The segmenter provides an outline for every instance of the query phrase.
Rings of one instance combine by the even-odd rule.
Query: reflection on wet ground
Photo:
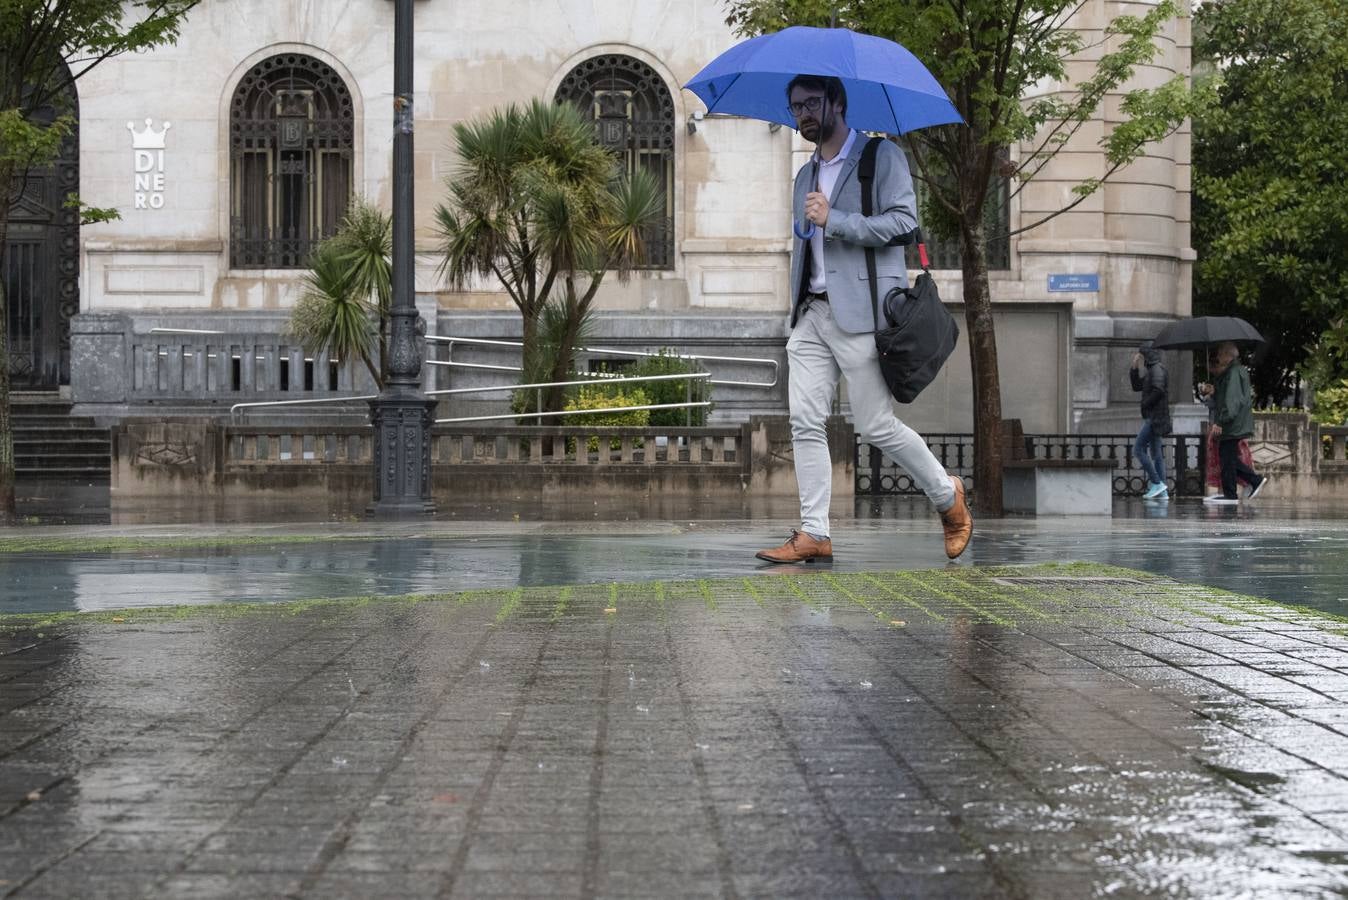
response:
[[[1348,637],[1324,619],[1136,573],[965,568],[479,591],[451,602],[340,604],[234,615],[132,615],[122,624],[82,617],[0,635],[0,894],[18,897],[348,897],[623,896],[1078,898],[1107,896],[1197,898],[1334,897],[1348,892],[1348,713]]]
[[[717,520],[515,521],[502,521],[334,522],[301,524],[114,526],[12,530],[10,536],[134,537],[163,538],[316,537],[310,542],[126,551],[0,553],[0,612],[82,609],[240,601],[268,602],[322,597],[445,592],[480,588],[781,574],[753,558],[755,550],[778,543],[795,523],[786,517]],[[1332,518],[1336,510],[1294,507],[1206,508],[1196,502],[1173,503],[1158,511],[1140,503],[1119,505],[1115,517],[978,519],[974,543],[960,563],[984,565],[1087,561],[1113,564],[1348,615],[1348,518]],[[839,520],[834,528],[835,572],[938,568],[946,564],[935,519],[923,502],[906,500],[859,507],[856,518]]]

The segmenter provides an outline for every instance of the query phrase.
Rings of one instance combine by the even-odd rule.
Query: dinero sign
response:
[[[153,127],[151,118],[145,118],[145,129],[138,131],[134,123],[128,121],[127,126],[131,132],[133,144],[135,181],[134,209],[161,209],[164,205],[165,177],[164,170],[164,153],[166,134],[172,123],[165,121],[157,132]]]

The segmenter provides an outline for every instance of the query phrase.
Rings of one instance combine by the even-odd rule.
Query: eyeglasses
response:
[[[825,98],[821,96],[811,96],[800,102],[792,102],[788,104],[788,109],[792,116],[798,118],[805,112],[818,113],[821,109]]]

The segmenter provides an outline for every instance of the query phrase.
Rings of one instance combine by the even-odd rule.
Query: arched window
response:
[[[235,268],[304,268],[316,243],[336,232],[351,196],[354,122],[352,98],[341,78],[331,67],[306,55],[290,53],[271,57],[250,68],[235,90],[230,112],[231,196],[231,265]]]
[[[663,223],[649,229],[646,236],[647,254],[646,269],[671,269],[674,265],[673,226],[674,194],[674,103],[669,90],[658,74],[649,65],[625,55],[605,54],[584,61],[569,72],[557,90],[556,101],[573,103],[595,122],[600,143],[618,156],[628,172],[643,169],[653,175],[665,191],[665,217]]]

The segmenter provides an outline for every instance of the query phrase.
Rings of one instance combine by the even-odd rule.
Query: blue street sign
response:
[[[1095,273],[1089,274],[1048,274],[1048,292],[1099,292],[1099,275]]]

